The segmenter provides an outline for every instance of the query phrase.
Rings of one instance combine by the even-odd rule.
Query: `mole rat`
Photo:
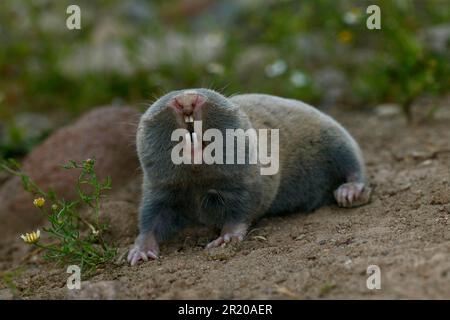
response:
[[[143,172],[142,198],[139,216],[139,234],[128,255],[128,260],[133,266],[140,260],[157,259],[159,252],[159,243],[189,225],[201,225],[222,230],[220,236],[206,245],[207,249],[223,245],[231,241],[242,241],[250,225],[263,216],[297,212],[310,212],[320,207],[334,202],[343,207],[355,207],[369,202],[370,190],[366,185],[364,162],[358,144],[344,128],[329,116],[300,101],[263,94],[246,94],[236,95],[228,98],[213,90],[200,88],[185,90],[173,91],[156,100],[142,116],[137,131],[137,151]],[[278,129],[278,170],[272,174],[261,174],[262,163],[249,163],[250,148],[245,147],[244,163],[219,161],[212,163],[176,162],[173,158],[177,145],[192,146],[184,155],[202,155],[214,139],[205,137],[208,129],[214,129],[229,139],[229,129],[247,131],[251,129]],[[226,151],[229,142],[217,145],[216,152]],[[180,129],[183,142],[173,139],[173,133]],[[232,146],[234,152],[242,149],[242,144],[238,149],[237,143]],[[204,141],[199,141],[201,134],[205,134]],[[201,128],[193,125],[201,122]],[[275,142],[271,141],[269,151]],[[245,142],[251,141],[247,135]]]

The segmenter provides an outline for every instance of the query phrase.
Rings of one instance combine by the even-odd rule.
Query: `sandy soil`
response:
[[[120,257],[116,263],[108,266],[83,283],[81,291],[70,291],[65,287],[68,274],[62,268],[43,262],[39,257],[27,254],[27,250],[13,243],[5,244],[0,248],[3,258],[0,267],[6,269],[23,259],[22,268],[14,273],[2,273],[8,285],[0,284],[0,296],[30,299],[64,298],[134,298],[141,299],[174,298],[304,299],[317,298],[450,298],[450,102],[448,98],[436,115],[437,119],[418,126],[407,126],[401,116],[380,117],[367,113],[337,113],[336,118],[344,124],[360,143],[365,155],[369,177],[374,190],[371,204],[359,208],[343,209],[336,206],[324,207],[311,214],[295,214],[283,217],[264,219],[253,228],[244,242],[208,252],[202,248],[214,234],[190,230],[162,247],[162,259],[130,267]],[[122,211],[121,221],[132,221],[131,231],[123,231],[119,222],[114,226],[122,257],[136,234],[135,219],[139,194],[139,180],[123,188],[114,195],[115,207]],[[369,290],[366,286],[368,265],[378,265],[381,271],[381,290]]]

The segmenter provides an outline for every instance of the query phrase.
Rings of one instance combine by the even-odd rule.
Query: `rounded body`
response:
[[[350,180],[364,182],[364,167],[361,152],[356,142],[344,128],[329,116],[312,107],[300,101],[261,94],[244,94],[229,98],[233,103],[239,106],[242,111],[246,113],[253,127],[260,128],[279,129],[280,141],[280,165],[278,174],[271,176],[263,176],[263,184],[270,186],[265,196],[273,199],[266,213],[273,214],[295,212],[308,212],[334,201],[333,191],[340,185]]]
[[[137,134],[137,150],[143,172],[142,201],[140,211],[140,234],[129,256],[132,265],[141,259],[157,257],[158,243],[187,225],[200,224],[222,229],[221,236],[209,244],[207,248],[221,245],[233,239],[242,240],[250,224],[266,214],[280,214],[292,212],[308,212],[336,200],[340,206],[352,206],[360,200],[364,185],[364,165],[358,145],[345,129],[330,117],[299,101],[261,94],[244,94],[227,98],[217,92],[206,89],[190,89],[170,92],[153,103],[141,118]],[[257,131],[261,129],[278,130],[277,171],[269,175],[261,174],[267,164],[262,161],[251,162],[251,150],[261,152],[261,144],[256,148],[240,147],[238,141],[228,130]],[[213,145],[218,161],[211,164],[174,161],[179,146],[189,146],[189,152],[182,154],[202,158]],[[227,161],[228,140],[222,144],[216,144],[218,137],[202,140],[211,130],[233,142],[232,150],[244,152],[244,164],[231,164]],[[254,137],[250,135],[240,141],[251,142]],[[266,147],[271,152],[274,141],[270,140]],[[182,142],[174,139],[181,130]]]

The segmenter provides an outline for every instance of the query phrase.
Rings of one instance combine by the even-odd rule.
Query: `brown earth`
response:
[[[371,203],[360,208],[344,209],[333,206],[322,208],[311,214],[295,214],[284,217],[268,218],[256,224],[244,242],[208,252],[202,249],[213,234],[191,230],[162,246],[161,259],[129,267],[122,257],[136,235],[136,220],[140,183],[138,179],[118,189],[104,204],[102,212],[112,220],[111,236],[120,244],[120,255],[115,263],[107,266],[82,284],[82,291],[67,290],[65,270],[43,261],[19,241],[0,244],[0,268],[7,270],[22,261],[22,267],[14,272],[3,272],[3,282],[0,286],[0,298],[47,299],[86,298],[134,298],[141,299],[174,298],[308,299],[313,298],[431,298],[450,299],[450,100],[442,101],[443,106],[436,114],[436,119],[416,126],[407,126],[401,115],[377,116],[372,113],[347,112],[335,114],[336,118],[345,125],[360,143],[365,155],[369,177],[374,190]],[[381,290],[369,290],[366,286],[368,265],[378,265],[381,271]]]

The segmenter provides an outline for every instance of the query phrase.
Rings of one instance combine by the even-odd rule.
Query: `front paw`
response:
[[[136,265],[140,260],[147,261],[150,259],[154,259],[154,260],[158,259],[158,257],[156,253],[152,250],[146,250],[142,248],[138,245],[136,245],[131,249],[130,249],[127,260],[131,265],[132,266]]]
[[[347,208],[360,206],[365,204],[370,201],[371,189],[362,183],[354,182],[350,182],[341,185],[335,190],[334,194],[337,204],[341,207],[345,207]]]
[[[243,240],[244,239],[244,235],[239,233],[227,233],[223,235],[214,240],[207,244],[206,249],[208,249],[215,248],[220,246],[225,245],[230,242],[239,242]]]
[[[218,247],[224,245],[230,242],[239,242],[243,240],[247,232],[248,227],[248,223],[226,223],[222,229],[221,236],[207,245],[206,248],[207,249]]]
[[[127,260],[132,266],[139,262],[140,260],[147,261],[150,259],[158,259],[159,247],[157,242],[153,233],[144,233],[139,235],[136,240],[134,247],[130,249]]]

